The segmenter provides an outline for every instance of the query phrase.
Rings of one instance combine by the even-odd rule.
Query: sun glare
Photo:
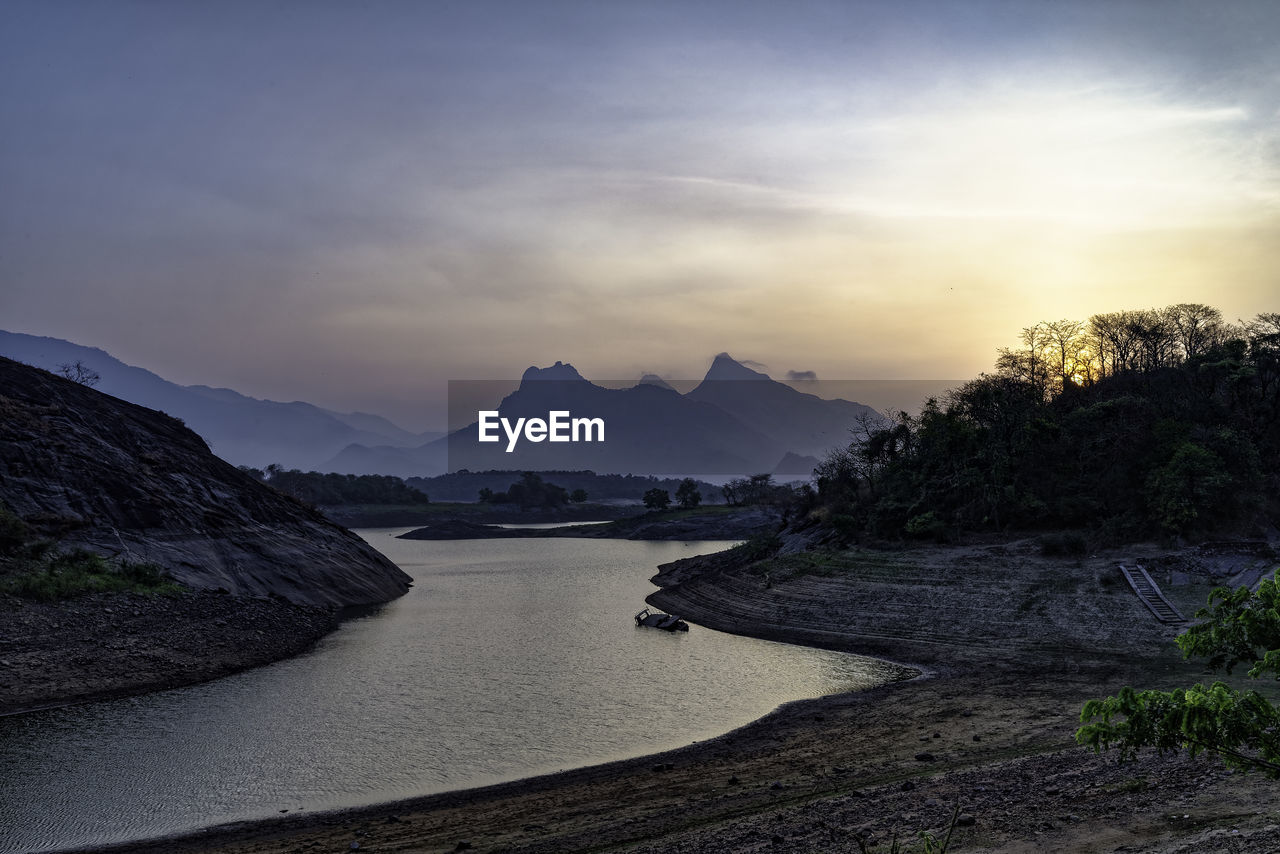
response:
[[[1251,176],[1242,175],[1238,166],[1245,141],[1231,127],[1247,123],[1247,112],[1235,106],[1190,107],[1091,94],[1049,96],[1025,94],[939,108],[868,123],[848,135],[857,152],[858,171],[849,181],[857,190],[845,199],[845,206],[893,216],[976,218],[1045,219],[1101,229],[1162,227],[1239,219],[1255,204]]]

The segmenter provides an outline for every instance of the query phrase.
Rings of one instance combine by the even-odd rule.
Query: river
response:
[[[410,593],[370,614],[345,623],[307,654],[203,685],[0,720],[0,852],[43,851],[164,835],[231,821],[357,805],[496,782],[673,748],[720,734],[758,718],[783,702],[879,684],[895,676],[894,669],[872,659],[732,636],[693,626],[687,634],[637,628],[631,618],[653,587],[648,581],[658,563],[726,547],[728,543],[679,543],[568,539],[419,541],[395,539],[402,530],[369,529],[359,533],[416,579]]]

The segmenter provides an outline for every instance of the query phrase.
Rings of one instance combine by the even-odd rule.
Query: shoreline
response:
[[[215,842],[220,845],[237,841],[243,833],[248,838],[263,830],[287,831],[290,825],[331,824],[353,818],[375,819],[417,810],[427,810],[461,806],[508,796],[544,792],[566,785],[587,785],[625,773],[651,768],[657,760],[686,759],[713,749],[758,726],[763,726],[776,716],[785,716],[792,707],[816,705],[833,698],[865,694],[930,678],[922,672],[914,676],[870,688],[784,702],[761,717],[716,736],[671,749],[546,773],[523,776],[500,782],[384,801],[372,804],[302,812],[293,815],[234,821],[195,830],[97,845],[55,849],[48,854],[83,854],[87,852],[122,852],[203,851],[207,842]],[[799,714],[810,714],[815,710],[806,708]]]
[[[139,842],[66,850],[270,854],[301,850],[364,850],[569,852],[574,851],[858,851],[858,834],[884,845],[893,831],[910,840],[918,830],[939,830],[955,804],[972,822],[957,830],[966,850],[1053,850],[1112,851],[1121,843],[1136,851],[1178,851],[1177,842],[1226,831],[1211,813],[1224,813],[1256,845],[1274,830],[1263,818],[1275,799],[1250,787],[1257,779],[1227,774],[1210,761],[1146,757],[1126,767],[1078,748],[1071,738],[1080,703],[1134,681],[1145,685],[1186,683],[1196,676],[1169,646],[1149,643],[1159,630],[1138,645],[1145,654],[1112,650],[1081,661],[1073,648],[1047,657],[1039,650],[996,662],[987,654],[938,655],[927,638],[897,639],[897,652],[924,651],[917,676],[875,688],[786,703],[764,717],[715,738],[657,754],[484,786],[366,806],[245,822]],[[736,622],[736,633],[805,645],[824,638],[823,646],[880,658],[866,647],[894,645],[855,634],[818,634],[821,626],[742,625],[741,599],[733,584],[757,580],[742,567],[712,571],[723,621]],[[795,601],[813,579],[773,577],[772,597]],[[652,594],[661,601],[706,594],[705,587],[675,583]],[[1148,819],[1172,804],[1189,817],[1181,828]],[[1109,605],[1142,607],[1109,593]],[[1045,667],[1060,667],[1047,680]]]
[[[0,719],[95,702],[112,700],[208,682],[306,653],[341,624],[350,611],[303,605],[262,597],[239,597],[212,591],[186,590],[176,594],[101,593],[58,602],[40,603],[4,596],[0,608],[5,624],[0,630],[0,657],[9,676],[0,700]]]

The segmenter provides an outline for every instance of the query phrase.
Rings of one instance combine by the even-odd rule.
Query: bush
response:
[[[745,542],[733,548],[736,559],[747,562],[752,562],[771,557],[777,553],[783,543],[776,533],[769,533],[754,536]]]
[[[941,540],[945,537],[946,529],[945,523],[940,519],[935,511],[931,510],[921,514],[917,515],[908,520],[904,529],[907,535],[914,538]]]

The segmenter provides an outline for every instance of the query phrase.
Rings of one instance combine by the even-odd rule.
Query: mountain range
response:
[[[261,468],[273,463],[289,468],[359,474],[430,476],[459,470],[591,470],[601,473],[673,475],[745,475],[768,471],[783,476],[807,476],[824,452],[850,441],[850,431],[863,418],[880,418],[869,406],[841,399],[827,400],[795,389],[720,353],[698,386],[682,394],[651,373],[629,388],[608,388],[588,381],[569,363],[526,369],[518,388],[503,398],[496,411],[513,424],[520,418],[546,418],[551,411],[568,411],[575,417],[601,418],[606,426],[606,441],[566,443],[522,441],[508,454],[506,441],[479,443],[477,420],[451,433],[412,433],[373,413],[340,413],[300,401],[286,403],[249,397],[231,389],[179,385],[145,369],[127,365],[106,352],[59,339],[0,331],[0,355],[52,371],[79,362],[99,375],[96,390],[180,418],[207,441],[214,452],[229,462]]]
[[[871,407],[845,400],[828,400],[795,389],[720,353],[701,382],[684,395],[659,378],[648,374],[635,386],[620,389],[603,387],[584,379],[572,365],[559,362],[548,368],[529,367],[517,389],[502,400],[496,411],[513,426],[520,419],[545,418],[554,410],[604,420],[606,441],[566,443],[521,441],[508,453],[505,433],[498,431],[501,442],[478,442],[479,419],[443,438],[414,447],[352,445],[326,464],[332,470],[346,472],[372,471],[389,474],[450,471],[589,469],[599,473],[730,475],[735,477],[767,471],[784,476],[807,476],[824,452],[850,441],[850,432],[863,418],[881,418]]]
[[[441,437],[441,433],[414,434],[380,416],[362,412],[340,413],[300,401],[282,402],[252,398],[230,389],[179,385],[145,369],[125,364],[101,349],[86,347],[60,339],[0,331],[0,356],[57,373],[59,366],[79,362],[99,375],[95,389],[118,398],[180,418],[205,439],[215,454],[235,464],[262,467],[274,463],[290,468],[317,469],[348,445],[413,446]]]

